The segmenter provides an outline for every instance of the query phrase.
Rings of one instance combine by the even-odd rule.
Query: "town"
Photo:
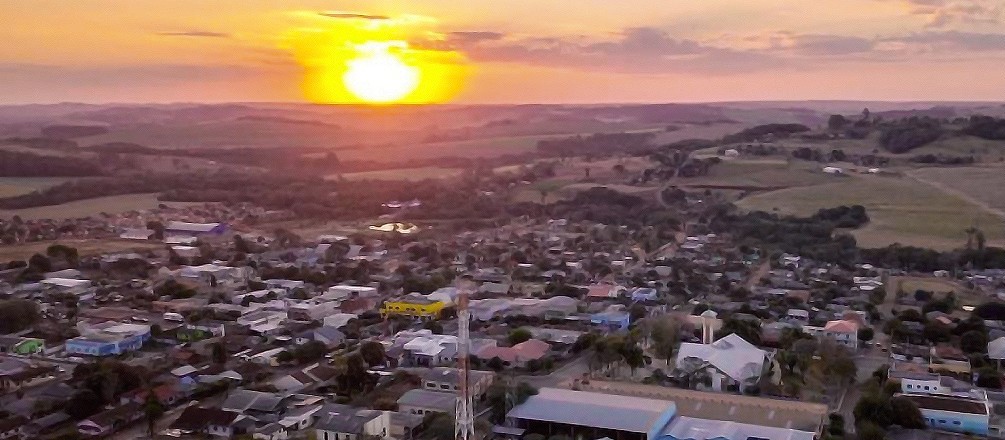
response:
[[[242,221],[264,213],[247,205],[235,210],[216,205],[137,212],[98,226],[106,235],[151,246],[139,251],[83,256],[71,246],[56,244],[26,260],[3,265],[0,307],[0,385],[3,391],[2,438],[76,438],[389,439],[452,438],[459,429],[470,429],[476,438],[523,439],[689,439],[940,438],[941,432],[1000,437],[1005,425],[1000,360],[1005,357],[1005,307],[994,298],[1005,296],[1003,270],[922,271],[864,263],[844,265],[739,242],[743,235],[715,229],[708,204],[689,195],[673,202],[684,220],[614,224],[530,214],[512,217],[492,227],[461,230],[405,222],[421,201],[384,203],[394,214],[391,223],[349,226],[308,237],[287,229],[263,230]],[[855,218],[867,215],[854,206],[819,214]],[[598,189],[587,200],[619,199]]]

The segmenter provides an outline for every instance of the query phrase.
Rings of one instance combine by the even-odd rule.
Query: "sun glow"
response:
[[[369,42],[361,45],[357,48],[362,56],[347,61],[347,69],[342,79],[349,92],[363,101],[375,103],[387,103],[399,101],[415,91],[420,82],[421,74],[419,69],[405,63],[390,50],[394,48],[403,48],[404,44],[396,44]]]

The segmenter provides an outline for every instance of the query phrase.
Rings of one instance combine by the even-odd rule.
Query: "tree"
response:
[[[879,393],[871,393],[861,397],[854,407],[853,412],[855,418],[856,424],[861,424],[864,422],[870,422],[882,427],[888,427],[893,421],[893,411],[887,396]]]
[[[871,341],[874,337],[874,330],[869,327],[863,327],[858,330],[857,337],[860,341],[865,342]]]
[[[857,433],[858,440],[886,440],[887,436],[885,430],[874,422],[864,422],[857,424]]]
[[[148,435],[152,438],[154,433],[156,420],[164,414],[165,410],[162,404],[158,400],[152,389],[149,389],[147,398],[143,408],[145,419],[147,423],[147,429]]]
[[[983,353],[986,351],[987,343],[987,334],[976,330],[971,330],[962,334],[960,340],[960,348],[966,353]]]
[[[50,272],[52,268],[51,260],[45,256],[40,254],[34,254],[29,258],[28,263],[28,270],[39,273]]]
[[[917,405],[909,399],[902,397],[892,397],[889,401],[891,409],[893,423],[909,429],[924,429],[926,425],[924,418]]]
[[[846,118],[843,115],[836,114],[829,116],[828,123],[828,128],[834,131],[842,129],[848,122]]]
[[[0,333],[14,333],[25,329],[36,323],[39,318],[39,311],[38,304],[33,301],[21,299],[12,299],[10,300],[0,300]]]
[[[279,352],[276,356],[276,361],[280,363],[288,363],[293,361],[294,357],[293,353],[287,350]]]
[[[495,356],[487,362],[486,366],[496,372],[502,371],[504,367],[504,363],[500,357]]]
[[[159,221],[155,220],[151,220],[146,223],[146,228],[153,231],[151,238],[157,240],[163,240],[165,236],[165,227],[163,223]]]
[[[442,324],[439,322],[434,320],[430,320],[423,323],[423,328],[430,330],[434,334],[442,334],[444,330]]]
[[[508,340],[511,345],[515,345],[529,340],[533,337],[532,333],[528,330],[523,328],[519,328],[511,331],[508,336]]]
[[[64,411],[72,417],[76,419],[83,419],[97,413],[102,407],[104,403],[98,395],[89,389],[83,389],[74,394],[65,404]]]
[[[227,352],[225,347],[222,342],[217,342],[212,345],[212,357],[213,363],[221,365],[227,363]]]
[[[360,346],[360,354],[370,367],[384,364],[386,357],[385,348],[381,343],[374,341],[364,341]]]

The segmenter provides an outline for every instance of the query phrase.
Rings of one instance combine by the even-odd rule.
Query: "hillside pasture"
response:
[[[435,179],[459,176],[463,170],[455,168],[427,167],[422,167],[418,168],[409,168],[382,170],[350,173],[345,173],[341,175],[328,175],[325,179],[336,180],[340,178],[350,181],[369,180],[397,180],[416,181],[428,179]]]
[[[156,208],[161,203],[172,206],[180,206],[191,205],[200,203],[168,202],[158,202],[156,192],[147,194],[132,194],[85,199],[57,205],[11,210],[0,210],[0,218],[8,219],[16,215],[24,219],[65,219],[89,217],[106,213],[110,214],[136,210],[143,210]]]
[[[742,209],[808,216],[823,208],[859,204],[865,206],[871,219],[869,224],[853,232],[862,247],[880,247],[895,243],[945,250],[959,248],[966,243],[966,229],[973,225],[980,225],[991,244],[1005,243],[1005,221],[976,205],[909,178],[870,176],[836,178],[832,183],[783,189],[747,197],[737,203]]]
[[[0,198],[5,197],[10,197],[27,194],[45,189],[72,180],[72,178],[54,177],[0,177]]]

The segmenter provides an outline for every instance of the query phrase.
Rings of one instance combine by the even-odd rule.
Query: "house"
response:
[[[991,405],[985,391],[966,382],[932,373],[900,373],[901,393],[896,395],[912,401],[918,406],[926,423],[933,429],[969,434],[988,435]]]
[[[263,418],[278,419],[283,409],[285,409],[289,396],[284,394],[270,393],[244,389],[237,389],[230,392],[220,408],[226,410],[240,413],[249,416],[257,418]]]
[[[112,409],[106,410],[98,413],[78,423],[77,428],[82,435],[96,437],[106,435],[125,425],[137,420],[142,417],[141,405],[135,402],[131,402]]]
[[[502,361],[504,366],[513,367],[524,367],[528,362],[542,359],[550,350],[550,345],[546,342],[534,339],[530,339],[510,347],[505,347],[491,346],[480,350],[474,354],[479,359],[484,362],[490,361],[494,358],[498,358]]]
[[[587,300],[596,300],[615,299],[622,295],[626,290],[623,286],[604,284],[596,284],[588,286]]]
[[[631,293],[631,297],[633,302],[649,301],[654,301],[658,299],[658,293],[656,289],[650,288],[635,288]]]
[[[411,317],[425,319],[434,319],[439,317],[441,312],[446,306],[443,302],[430,300],[421,295],[413,294],[386,301],[381,308],[381,314],[386,317],[391,315]]]
[[[288,312],[291,319],[303,321],[321,321],[330,315],[340,314],[340,302],[336,301],[327,301],[315,299],[303,302],[290,306]]]
[[[508,412],[506,417],[519,429],[537,433],[562,432],[574,438],[601,438],[641,440],[658,440],[661,432],[676,414],[676,404],[671,401],[551,388],[541,388],[539,392]]]
[[[600,326],[608,330],[624,330],[628,328],[630,324],[630,313],[622,306],[618,305],[614,305],[603,312],[591,315],[590,322],[595,325]]]
[[[803,331],[813,336],[829,338],[840,344],[852,349],[857,349],[859,342],[858,337],[859,323],[853,320],[834,320],[826,323],[823,328],[812,326],[804,326]]]
[[[220,236],[224,234],[228,228],[226,224],[222,223],[195,223],[176,221],[171,221],[166,224],[164,228],[164,236],[192,237],[207,236]]]
[[[361,409],[339,404],[326,404],[317,413],[317,420],[314,426],[315,434],[314,438],[318,440],[361,440],[365,438],[387,438],[390,433],[390,416],[388,412],[366,409]]]
[[[437,335],[433,334],[427,330],[403,345],[404,355],[405,362],[413,365],[422,366],[437,366],[452,362],[456,359],[457,351],[457,337],[452,335]]]
[[[0,419],[0,440],[19,439],[24,435],[24,427],[28,421],[25,417],[19,416],[13,416]]]
[[[88,292],[92,286],[92,282],[89,280],[74,279],[66,278],[49,278],[39,281],[45,288],[63,293],[77,296],[81,296]]]
[[[399,411],[411,414],[422,415],[433,413],[437,413],[452,414],[455,410],[457,394],[426,390],[424,389],[414,389],[408,391],[397,400]]]
[[[238,355],[253,363],[275,367],[279,366],[279,362],[278,358],[280,353],[285,351],[285,349],[281,347],[266,349],[256,352],[252,352],[244,355]]]
[[[242,432],[236,432],[233,425],[244,416],[237,412],[214,408],[207,408],[196,406],[188,406],[170,426],[170,428],[192,434],[207,434],[214,437],[230,438],[236,435],[242,434]]]
[[[338,313],[324,317],[323,321],[323,325],[327,327],[332,327],[338,329],[343,327],[349,324],[353,319],[358,319],[358,315],[351,313]]]
[[[452,393],[456,393],[459,387],[460,377],[459,370],[455,368],[445,367],[437,367],[429,370],[422,375],[422,388],[428,390]],[[468,378],[469,390],[472,396],[480,398],[485,394],[495,378],[495,373],[488,371],[471,370]]]
[[[305,344],[311,341],[315,341],[323,343],[327,348],[334,348],[344,343],[346,336],[344,333],[333,327],[324,326],[311,330],[305,331],[298,335],[294,342],[299,345]]]
[[[701,376],[705,381],[705,385],[716,391],[722,391],[730,386],[735,386],[740,391],[751,385],[755,385],[762,375],[768,356],[766,351],[757,348],[739,336],[733,333],[710,344],[682,343],[675,364],[675,369],[683,376],[691,378]]]

